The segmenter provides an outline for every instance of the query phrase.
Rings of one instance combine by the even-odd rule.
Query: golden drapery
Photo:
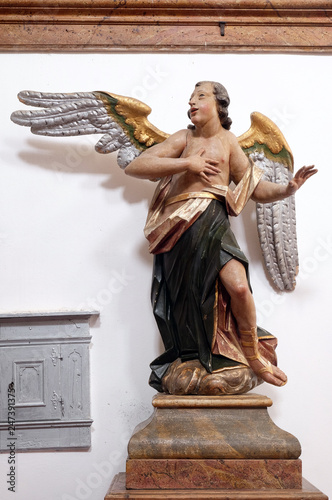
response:
[[[172,178],[171,176],[161,179],[157,187],[153,198],[151,202],[145,227],[144,233],[149,242],[149,249],[150,253],[156,254],[169,251],[183,234],[206,209],[213,198],[225,200],[228,213],[236,217],[241,212],[253,193],[264,172],[250,160],[249,166],[241,180],[233,191],[229,186],[215,185],[208,186],[198,193],[184,193],[173,199],[167,198]],[[174,210],[165,217],[164,212],[166,204],[170,204],[174,204]]]

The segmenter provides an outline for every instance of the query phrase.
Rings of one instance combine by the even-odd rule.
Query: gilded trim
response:
[[[183,193],[176,196],[170,198],[165,201],[164,205],[165,207],[178,202],[185,201],[191,199],[197,199],[195,198],[204,199],[219,199],[215,194],[208,192],[190,192],[186,193]]]

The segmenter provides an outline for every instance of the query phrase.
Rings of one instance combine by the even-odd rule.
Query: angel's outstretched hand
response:
[[[293,178],[289,183],[287,187],[287,194],[290,195],[294,194],[305,182],[308,179],[313,175],[317,173],[318,170],[312,165],[310,166],[305,166],[303,167],[298,170]]]

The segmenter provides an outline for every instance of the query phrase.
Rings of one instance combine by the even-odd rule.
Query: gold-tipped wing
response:
[[[294,165],[293,155],[289,146],[284,136],[276,124],[270,119],[261,113],[257,112],[253,112],[250,116],[251,120],[251,125],[247,132],[246,132],[237,138],[241,147],[248,156],[252,153],[262,153],[271,160],[282,163],[293,173]]]
[[[295,196],[292,196],[283,200],[267,204],[256,203],[257,226],[261,248],[267,271],[277,289],[282,290],[294,290],[296,283],[296,277],[299,267],[296,228]],[[260,113],[256,112],[251,114],[251,126],[248,131],[241,135],[238,139],[239,143],[243,150],[264,172],[263,179],[280,184],[288,184],[293,175],[294,162],[292,153],[281,131],[273,121]]]
[[[135,139],[139,143],[140,147],[149,147],[166,139],[168,135],[160,130],[150,123],[147,117],[151,112],[151,108],[147,105],[137,99],[104,92],[96,93],[103,101],[106,108],[109,112],[129,134],[132,132]]]
[[[120,167],[124,168],[145,149],[166,139],[168,135],[151,124],[147,118],[151,111],[150,107],[136,99],[102,91],[71,93],[46,93],[30,91],[21,91],[18,97],[24,104],[39,108],[33,110],[15,111],[10,118],[17,124],[30,127],[32,133],[39,135],[54,136],[71,136],[89,134],[103,134],[94,148],[100,153],[109,153],[118,150],[117,161]],[[294,197],[283,201],[269,204],[257,204],[257,216],[258,230],[265,263],[275,285],[280,289],[294,289],[298,264]],[[264,177],[273,182],[287,183],[292,176],[293,166],[293,155],[282,133],[272,121],[260,113],[254,112],[251,116],[251,128],[237,139],[245,153],[253,159],[264,171]]]
[[[31,91],[21,91],[18,96],[20,101],[27,105],[42,108],[33,110],[15,111],[10,118],[17,124],[30,127],[32,133],[39,135],[54,136],[70,136],[90,134],[104,134],[94,147],[98,153],[108,153],[118,150],[118,164],[123,168],[138,155],[147,148],[166,139],[168,135],[151,124],[147,118],[151,112],[151,108],[142,102],[136,99],[105,92],[53,93],[46,93]]]

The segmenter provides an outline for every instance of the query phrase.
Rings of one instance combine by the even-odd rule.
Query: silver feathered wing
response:
[[[104,92],[54,93],[46,93],[30,91],[23,91],[18,94],[18,99],[26,105],[35,106],[43,109],[27,111],[16,111],[11,116],[11,120],[17,124],[31,127],[31,132],[37,135],[54,136],[58,137],[91,134],[104,134],[94,147],[98,153],[110,153],[118,150],[117,161],[120,167],[124,168],[136,157],[147,148],[166,139],[168,135],[156,128],[148,121],[147,117],[151,112],[151,108],[137,99]]]
[[[17,124],[30,127],[32,134],[61,137],[90,134],[103,134],[94,149],[100,153],[108,153],[118,151],[117,160],[120,167],[124,168],[145,149],[166,139],[169,136],[152,125],[147,118],[151,111],[150,107],[136,99],[105,92],[53,93],[46,93],[31,91],[21,91],[18,96],[22,103],[42,109],[15,111],[10,118]],[[298,263],[294,196],[280,202],[265,204],[257,204],[257,223],[259,236],[266,267],[276,287],[281,290],[292,290],[295,286],[295,277],[297,273]],[[252,123],[250,129],[238,138],[240,144],[245,153],[253,159],[264,171],[264,178],[276,183],[287,183],[292,176],[293,160],[289,146],[277,126],[265,116],[254,112],[251,116]]]
[[[267,270],[276,288],[280,290],[294,290],[296,283],[296,277],[299,265],[297,244],[296,227],[295,199],[294,195],[283,200],[267,204],[256,203],[257,225],[261,248]],[[260,113],[256,112],[251,114],[251,126],[249,130],[238,138],[240,144],[243,150],[264,172],[263,179],[280,184],[287,184],[293,178],[293,157],[290,149],[283,135],[277,126],[268,118]]]

